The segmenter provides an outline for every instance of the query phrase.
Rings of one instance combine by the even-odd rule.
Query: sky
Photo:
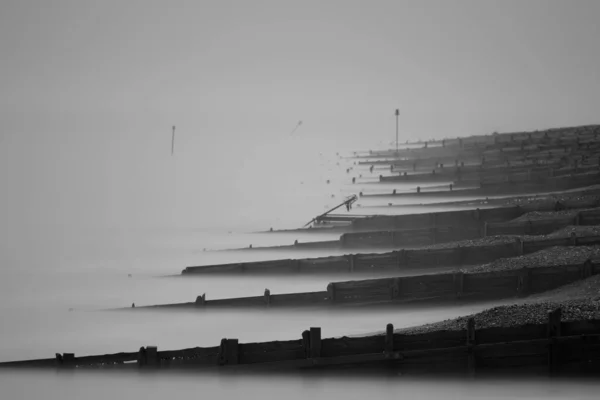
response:
[[[176,212],[183,221],[198,201],[219,207],[218,192],[227,185],[236,187],[254,173],[243,172],[256,160],[292,147],[295,162],[302,159],[297,153],[326,144],[365,149],[395,141],[395,108],[400,108],[399,131],[400,141],[597,123],[600,88],[600,34],[597,22],[600,12],[600,1],[481,0],[407,1],[306,0],[88,1],[2,0],[0,8],[0,177],[4,190],[3,218],[36,226],[45,221],[52,226],[92,218],[117,222],[129,217],[132,225],[153,216],[167,222]],[[177,125],[176,158],[170,158],[171,125]],[[299,120],[304,121],[297,133],[305,143],[286,141]],[[210,189],[213,199],[208,199],[199,187]]]

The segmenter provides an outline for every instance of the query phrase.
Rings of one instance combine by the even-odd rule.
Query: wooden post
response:
[[[467,369],[468,375],[472,377],[475,375],[476,363],[474,351],[474,346],[476,345],[475,328],[475,318],[469,318],[467,322],[467,336],[466,341],[468,358],[467,361]]]
[[[522,256],[524,253],[524,242],[521,238],[517,237],[515,239],[515,245],[516,253],[518,256]]]
[[[334,304],[335,302],[335,288],[333,283],[329,283],[327,287],[328,297],[329,300],[331,304]]]
[[[217,364],[220,365],[225,365],[226,363],[226,346],[227,340],[228,339],[225,338],[221,339],[220,346],[217,358]]]
[[[62,358],[62,367],[73,368],[75,367],[75,354],[73,353],[63,353]]]
[[[237,365],[239,362],[239,356],[238,345],[239,347],[238,339],[226,339],[225,348],[225,356],[227,365]]]
[[[402,278],[397,277],[399,278],[394,278],[392,282],[390,294],[390,299],[393,300],[399,297],[400,297],[401,280]]]
[[[139,351],[138,352],[137,361],[138,367],[142,367],[146,365],[147,365],[147,360],[146,351],[145,347],[140,347]]]
[[[528,267],[523,267],[517,277],[517,296],[522,297],[527,296],[531,291],[531,269],[527,268]]]
[[[548,369],[550,374],[552,375],[558,372],[560,363],[559,356],[559,346],[556,338],[561,336],[561,309],[560,308],[548,313],[548,336],[549,340],[548,353]]]
[[[264,303],[265,303],[267,307],[269,307],[271,303],[271,298],[270,291],[267,287],[264,292]]]
[[[158,351],[156,346],[146,346],[145,350],[146,354],[146,365],[153,366],[159,366]]]
[[[302,343],[304,351],[305,358],[310,358],[310,331],[306,330],[302,332]]]
[[[455,293],[456,299],[461,299],[463,294],[464,284],[464,273],[459,271],[459,272],[454,273],[454,283]]]
[[[349,265],[349,270],[350,272],[354,272],[355,266],[355,257],[353,254],[349,254],[347,257]]]
[[[393,324],[389,323],[386,327],[385,346],[384,352],[387,354],[393,353],[394,349],[394,331]]]
[[[203,295],[199,296],[197,296],[195,303],[196,306],[204,306],[206,301],[205,298],[205,292]]]
[[[321,328],[317,327],[310,327],[310,358],[319,358],[321,355]]]
[[[487,235],[488,229],[488,222],[484,222],[483,233],[483,237],[487,237],[488,233]]]
[[[582,264],[581,271],[581,277],[582,279],[586,279],[592,276],[593,269],[593,265],[591,260],[589,259]]]

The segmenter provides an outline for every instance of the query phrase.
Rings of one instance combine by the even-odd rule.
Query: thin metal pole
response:
[[[175,126],[173,126],[172,129],[172,149],[171,153],[173,156],[174,150],[174,144],[175,130]]]
[[[398,153],[398,125],[399,109],[396,109],[395,116],[396,114],[396,156]]]

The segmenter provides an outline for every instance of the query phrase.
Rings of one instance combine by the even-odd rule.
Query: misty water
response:
[[[230,249],[291,244],[295,241],[337,240],[339,232],[257,233],[275,229],[295,229],[342,201],[345,196],[362,191],[360,178],[353,186],[352,177],[372,175],[366,166],[354,165],[353,160],[339,157],[357,150],[321,140],[305,140],[295,137],[275,138],[259,146],[222,141],[208,149],[194,138],[182,139],[174,156],[168,153],[168,141],[152,137],[139,146],[145,135],[129,135],[125,141],[112,134],[113,141],[73,135],[54,141],[41,134],[33,141],[11,136],[3,144],[0,171],[3,187],[0,259],[0,361],[53,357],[55,353],[71,352],[81,355],[136,351],[140,346],[157,346],[161,350],[217,345],[222,337],[237,338],[242,342],[299,339],[302,331],[315,325],[322,328],[323,337],[361,335],[383,331],[387,322],[402,328],[471,313],[490,306],[485,304],[430,308],[334,311],[330,310],[159,311],[106,311],[131,306],[192,301],[204,292],[208,299],[260,295],[268,287],[272,294],[324,290],[329,281],[353,279],[354,275],[282,276],[178,276],[185,266],[257,260],[344,254],[338,250],[300,251],[223,251]],[[375,394],[382,396],[504,398],[510,395],[505,385],[492,382],[452,381],[417,381],[404,378],[370,378],[347,380],[340,377],[296,376],[278,377],[276,381],[265,375],[245,376],[222,376],[218,374],[158,372],[153,374],[103,372],[1,371],[0,386],[8,398],[162,398],[175,395],[227,398],[253,397],[278,398],[362,398]],[[572,383],[545,385],[533,380],[514,383],[512,389],[529,398],[563,398],[572,396]],[[360,199],[352,214],[364,214],[368,204],[415,204],[414,200]],[[432,208],[412,207],[389,207],[395,213],[428,212]],[[577,386],[577,393],[590,393],[598,387],[588,383]],[[426,273],[449,269],[442,266],[434,270],[405,272]],[[413,186],[398,184],[393,187],[404,191]]]

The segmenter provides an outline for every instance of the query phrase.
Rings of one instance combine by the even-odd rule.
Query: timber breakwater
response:
[[[423,326],[394,330],[394,321],[371,330],[383,332],[355,337],[323,337],[321,327],[309,326],[296,337],[284,341],[240,343],[237,332],[224,332],[222,341],[214,346],[165,351],[154,345],[128,352],[87,356],[59,352],[49,358],[0,363],[0,367],[80,369],[89,368],[141,369],[264,370],[270,373],[300,370],[381,370],[395,374],[451,374],[480,375],[522,372],[558,375],[583,375],[600,373],[600,160],[600,126],[587,126],[423,142],[406,149],[358,152],[354,156],[356,172],[373,173],[373,166],[389,168],[391,175],[381,175],[370,187],[398,183],[448,184],[447,191],[418,186],[412,193],[402,192],[364,193],[351,199],[373,202],[425,196],[454,198],[460,191],[483,201],[488,194],[508,194],[506,198],[493,200],[488,206],[438,212],[420,211],[405,215],[356,215],[347,203],[347,214],[320,214],[304,232],[340,232],[339,240],[299,243],[277,249],[340,249],[350,251],[343,255],[190,266],[182,270],[180,279],[201,279],[206,275],[221,274],[233,279],[241,275],[278,275],[290,281],[303,274],[355,274],[357,279],[326,280],[319,291],[294,293],[272,293],[269,289],[250,297],[215,298],[199,293],[191,302],[121,308],[119,312],[150,312],[182,309],[196,312],[231,309],[270,310],[371,308],[443,305],[495,301],[503,305],[475,314]],[[455,189],[469,184],[475,188]]]

